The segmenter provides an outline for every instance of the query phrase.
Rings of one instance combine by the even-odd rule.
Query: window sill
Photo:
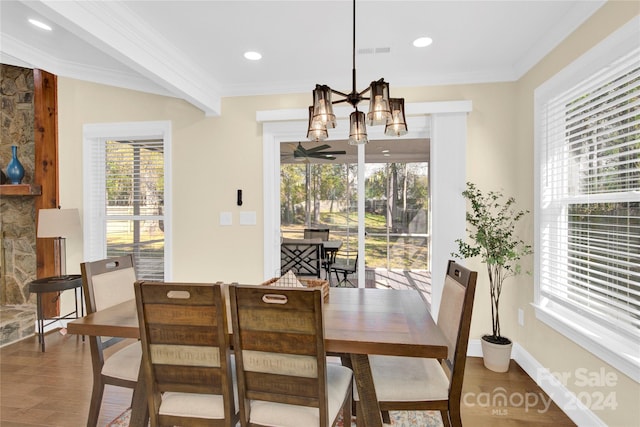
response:
[[[537,319],[541,321],[603,360],[640,384],[640,343],[621,335],[616,334],[612,331],[561,306],[548,301],[541,304],[534,304]]]

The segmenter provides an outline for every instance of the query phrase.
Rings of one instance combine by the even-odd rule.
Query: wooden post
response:
[[[58,138],[57,115],[57,76],[42,70],[34,69],[34,99],[35,117],[34,130],[35,148],[34,181],[42,186],[42,193],[40,197],[35,197],[36,228],[39,209],[46,208],[57,208],[59,204],[58,165]],[[54,239],[36,239],[37,279],[61,274],[55,261]],[[44,317],[60,316],[59,301],[55,293],[42,295]]]

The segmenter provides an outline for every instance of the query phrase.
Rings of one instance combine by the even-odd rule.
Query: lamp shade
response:
[[[370,89],[371,93],[370,98],[369,111],[367,116],[369,125],[385,125],[391,116],[391,113],[389,105],[389,84],[385,82],[382,80],[371,82]]]
[[[385,135],[390,136],[399,136],[407,134],[408,130],[406,122],[404,107],[404,98],[390,98],[391,117],[386,124],[385,131]]]
[[[352,145],[365,144],[369,141],[368,140],[366,131],[365,118],[365,114],[357,109],[350,114],[350,131],[348,143]]]
[[[328,136],[328,132],[326,126],[319,120],[314,120],[313,107],[309,107],[309,121],[307,135],[307,139],[314,141],[320,141],[325,140]]]
[[[336,118],[333,110],[331,96],[331,89],[325,85],[316,85],[316,89],[313,90],[313,109],[312,120],[315,122],[320,122],[326,128],[335,128],[336,124]]]
[[[50,238],[67,237],[75,234],[80,231],[80,219],[78,209],[40,209],[38,212],[38,221],[37,238]]]

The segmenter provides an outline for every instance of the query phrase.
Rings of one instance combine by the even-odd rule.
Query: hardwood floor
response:
[[[32,337],[0,349],[0,426],[5,427],[47,426],[66,427],[79,427],[86,424],[92,384],[89,342],[83,342],[80,337],[53,332],[46,335],[46,353],[40,352],[36,337]],[[514,361],[509,372],[502,374],[492,372],[484,368],[480,358],[469,358],[465,375],[462,415],[464,425],[471,427],[574,426],[573,422],[552,402],[547,409],[544,403],[549,399]],[[120,388],[107,386],[99,422],[99,426],[105,426],[129,406],[132,391]],[[527,402],[538,404],[526,407]]]

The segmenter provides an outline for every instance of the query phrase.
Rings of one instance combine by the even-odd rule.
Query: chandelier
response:
[[[353,42],[352,91],[348,94],[332,89],[326,85],[317,85],[313,92],[313,105],[309,107],[309,116],[307,138],[314,141],[322,141],[328,137],[328,129],[336,127],[336,119],[333,109],[333,104],[348,102],[355,110],[350,115],[349,145],[364,144],[368,142],[366,126],[385,125],[385,135],[392,136],[400,136],[406,134],[408,130],[406,123],[403,98],[389,98],[389,83],[385,82],[384,78],[371,82],[370,86],[359,93],[356,88],[356,70],[355,66],[356,44],[356,1],[353,0]],[[369,110],[365,119],[365,113],[358,110],[358,104],[364,100],[369,100]],[[338,95],[342,98],[332,102],[332,94]]]

